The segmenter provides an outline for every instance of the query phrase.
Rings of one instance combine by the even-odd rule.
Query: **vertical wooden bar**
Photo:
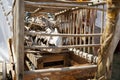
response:
[[[14,51],[15,53],[16,44],[15,46],[16,42],[16,26],[15,28],[16,24],[16,2],[14,0],[13,9],[13,40],[12,38],[13,41]]]
[[[88,13],[87,15],[87,9],[84,9],[85,18],[84,27],[84,34],[86,34],[87,26],[87,17]],[[84,45],[86,44],[86,39],[88,38],[84,37]],[[84,47],[83,50],[85,52],[86,52],[86,48]]]
[[[79,31],[80,29],[79,34],[83,33],[82,32],[83,20],[83,15],[82,17],[83,13],[82,14],[83,10],[84,9],[80,9],[79,15],[80,17],[80,23],[79,21],[80,25],[79,27],[80,27]],[[79,41],[81,46],[82,42],[82,37],[78,37],[81,39]],[[81,47],[80,50],[82,49]]]
[[[7,69],[6,62],[4,62],[3,61],[2,66],[3,78],[3,80],[7,80]]]
[[[59,27],[60,27],[61,31],[62,34],[63,29],[62,24],[63,26],[62,22]],[[61,15],[59,15],[59,19],[61,23]]]
[[[71,20],[70,25],[70,34],[72,34],[72,26],[73,22],[72,24],[73,19],[73,15],[72,14],[74,13],[70,12],[70,22]],[[70,43],[72,46],[72,38],[71,36]]]
[[[16,80],[23,80],[24,74],[24,0],[16,0],[16,4],[15,2],[16,6],[16,13],[15,11],[16,16],[14,17],[16,21],[15,22],[15,47],[16,45],[15,50],[17,63],[16,64]]]
[[[65,24],[64,28],[65,26],[65,35],[67,32],[67,24],[65,22],[64,26]],[[64,15],[64,20],[63,18],[64,22],[67,20],[67,15]]]
[[[93,16],[94,14],[93,21],[92,33],[95,34],[95,26],[96,28],[95,23],[96,16],[95,18],[96,14],[94,10],[92,10]],[[92,36],[92,44],[94,44],[94,40],[95,40],[94,36]],[[95,48],[96,47],[92,47],[92,51],[95,55],[95,50],[94,52]],[[93,12],[94,12],[94,13],[93,14]]]
[[[101,20],[102,20],[101,23],[101,33],[103,33],[104,25],[104,11],[102,11]],[[102,44],[102,35],[100,38],[100,44]],[[104,6],[103,4],[103,8],[104,10]]]
[[[75,34],[75,12],[73,12],[73,24],[72,28],[73,32],[71,33]],[[74,37],[72,37],[73,41],[73,46],[75,44],[75,40]]]
[[[76,34],[78,34],[78,28],[79,24],[78,26],[79,18],[79,11],[77,9],[76,14]],[[76,45],[78,45],[78,37],[76,37]]]
[[[91,20],[90,22],[91,18],[91,15],[92,17],[91,12],[91,8],[90,11],[88,15],[89,15],[89,18],[88,27],[89,25],[88,30],[88,34],[91,34]],[[90,44],[90,40],[91,40],[89,36],[88,38],[88,44]],[[90,53],[90,47],[88,47],[88,53]]]
[[[101,21],[102,19],[101,23],[102,27],[101,25],[101,33],[103,33],[104,23],[104,9],[102,12],[101,19],[102,17]],[[103,5],[103,10],[104,8],[104,3]]]

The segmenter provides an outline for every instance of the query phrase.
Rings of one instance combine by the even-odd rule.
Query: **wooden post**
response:
[[[3,61],[2,66],[3,78],[3,80],[6,80],[7,74],[7,69],[6,62],[4,62]]]
[[[17,20],[15,21],[14,22],[14,28],[15,32],[14,30],[15,34],[14,32],[15,36],[14,34],[15,40],[15,44],[14,42],[15,47],[16,61],[17,59],[16,66],[16,80],[23,80],[24,70],[24,0],[16,0],[15,5],[15,12],[16,10],[15,15],[17,16],[14,16],[14,20]]]
[[[113,56],[114,51],[120,38],[119,34],[120,32],[120,25],[119,27],[120,23],[120,18],[118,23],[118,18],[119,10],[115,7],[119,6],[120,1],[118,0],[113,1],[115,0],[107,0],[107,8],[108,6],[107,13],[107,22],[106,27],[103,33],[102,38],[102,44],[98,52],[98,68],[96,76],[96,80],[110,80],[111,76],[111,71]]]

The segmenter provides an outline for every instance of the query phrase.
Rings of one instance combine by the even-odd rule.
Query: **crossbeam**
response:
[[[41,73],[54,72],[62,72],[74,70],[87,69],[96,68],[98,66],[96,65],[86,65],[82,66],[77,66],[69,67],[59,68],[55,68],[43,69],[37,70],[25,71],[24,74],[36,74]]]
[[[52,6],[57,7],[72,7],[70,8],[75,7],[84,8],[89,9],[93,9],[102,10],[103,12],[103,9],[93,7],[86,5],[82,5],[78,3],[79,4],[74,3],[70,3],[56,2],[35,2],[25,1],[25,5],[29,5],[38,7],[41,6],[48,6],[52,7],[50,6],[54,7]]]
[[[69,7],[76,7],[81,5],[78,4],[71,4],[67,3],[55,2],[35,2],[25,1],[25,4],[28,5],[41,6],[56,6]]]
[[[85,44],[83,45],[73,45],[61,46],[43,46],[35,45],[29,46],[25,46],[26,49],[62,49],[71,48],[75,48],[88,47],[99,47],[101,45],[99,44]]]
[[[57,36],[70,37],[84,37],[97,36],[101,36],[102,34],[101,33],[89,34],[49,34],[38,32],[25,32],[25,34],[31,35],[35,35],[48,36]]]

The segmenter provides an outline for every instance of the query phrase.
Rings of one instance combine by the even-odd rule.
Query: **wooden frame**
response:
[[[14,37],[13,35],[14,43],[14,49],[15,47],[14,51],[16,56],[16,61],[17,59],[16,64],[16,80],[23,80],[24,74],[24,0],[15,0],[15,1],[14,5],[15,3],[14,10]]]
[[[15,41],[14,41],[14,48],[15,48],[15,51],[14,52],[16,53],[17,63],[16,63],[16,77],[17,77],[17,80],[23,80],[24,77],[24,27],[23,26],[24,26],[24,0],[17,0],[15,1],[15,10],[14,10],[14,39]],[[108,64],[107,67],[109,71],[108,71],[108,75],[106,76],[108,78],[104,80],[110,79],[111,72],[110,71],[112,71],[110,70],[111,64],[112,63],[113,53],[116,46],[117,46],[117,42],[119,41],[119,38],[117,38],[119,34],[118,34],[120,32],[120,28],[118,28],[118,26],[116,27],[115,25],[113,26],[117,28],[115,29],[115,32],[118,32],[114,34],[114,37],[112,37],[110,44],[108,49],[110,49],[110,50],[108,50],[108,53],[109,55],[106,56],[106,60],[107,62],[106,62]],[[78,4],[70,5],[70,4],[65,4],[61,7],[68,6],[68,7],[71,6],[71,7],[76,7],[76,6],[81,7],[81,6],[78,5]],[[35,4],[30,3],[30,5],[35,5],[36,4],[45,6],[44,5],[49,5],[45,3],[45,4],[42,3],[35,3]],[[57,69],[55,70],[56,69],[48,70],[48,73],[49,71],[63,71],[61,69]],[[40,71],[31,71],[30,73],[32,72],[38,73],[38,72],[44,72],[45,70],[40,70]],[[108,3],[109,6],[108,7],[108,10],[111,10],[111,9],[114,10],[115,8],[113,9],[113,8],[110,8],[112,6]],[[70,69],[80,69],[80,68],[83,69],[82,67],[75,67]],[[116,14],[114,12],[113,15],[118,15],[118,12],[116,12]],[[55,5],[53,3],[50,4],[50,6]],[[102,75],[99,71],[98,72],[100,76]],[[90,8],[87,7],[82,7],[82,8],[87,8],[90,9]],[[55,3],[60,6],[61,4]],[[99,77],[97,77],[97,79],[96,80],[98,80]],[[116,19],[116,16],[113,17]],[[116,29],[119,29],[119,31],[116,30]],[[85,45],[81,47],[85,47]],[[99,64],[98,64],[98,68],[99,68]],[[105,66],[106,64],[102,65]],[[113,4],[112,1],[111,4]],[[117,3],[114,3],[116,5]],[[64,35],[64,36],[67,36],[67,35]],[[104,70],[103,67],[102,70]],[[113,45],[114,47],[112,48]],[[28,3],[27,1],[26,3]],[[115,24],[117,23],[115,22]],[[57,34],[56,36],[58,36]],[[107,72],[105,72],[106,74]],[[63,36],[63,35],[60,35]],[[103,45],[100,45],[103,46]],[[75,47],[75,46],[72,46]],[[23,6],[21,7],[21,6]],[[115,42],[115,41],[117,41]],[[98,58],[98,59],[100,59]],[[109,0],[108,0],[109,1]],[[96,8],[95,8],[96,9]],[[111,14],[111,13],[110,13]],[[109,19],[109,18],[108,19]],[[109,27],[109,26],[108,26]],[[106,33],[106,32],[105,32]],[[69,35],[70,36],[70,35]],[[85,36],[85,35],[84,35]],[[91,35],[92,36],[92,35]],[[116,38],[117,38],[117,39]],[[63,47],[64,48],[64,47]],[[100,55],[101,56],[101,55]],[[99,56],[98,56],[99,57]],[[95,66],[94,66],[95,67]],[[84,67],[85,68],[85,67]],[[64,69],[63,69],[64,70]],[[47,71],[47,70],[46,70]],[[97,75],[98,76],[98,75]],[[105,77],[105,76],[104,77]]]

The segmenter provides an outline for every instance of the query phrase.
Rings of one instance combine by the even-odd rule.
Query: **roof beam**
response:
[[[25,4],[28,5],[41,6],[53,6],[58,7],[56,6],[63,7],[83,7],[83,5],[76,3],[69,3],[57,2],[35,2],[25,1]]]

